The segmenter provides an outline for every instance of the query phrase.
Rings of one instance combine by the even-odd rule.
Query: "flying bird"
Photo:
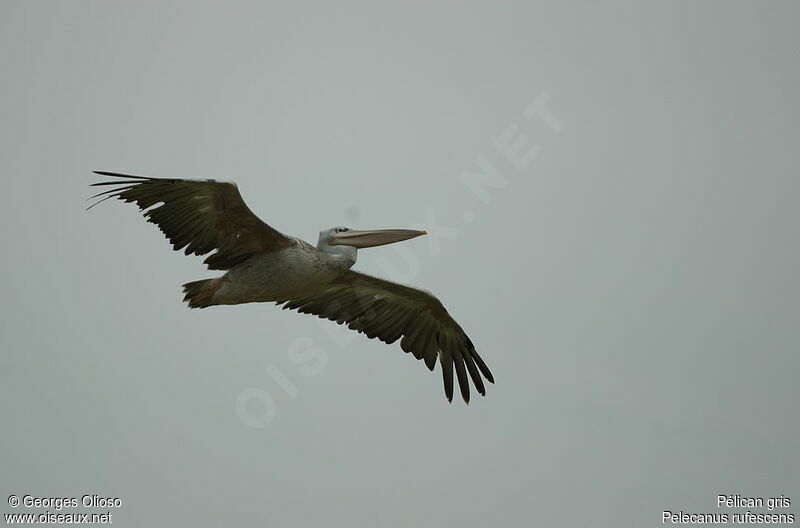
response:
[[[429,292],[353,271],[358,249],[384,245],[424,235],[425,231],[401,229],[356,230],[340,226],[321,231],[316,247],[300,239],[280,233],[258,218],[245,204],[235,182],[144,177],[103,171],[94,172],[115,179],[91,184],[111,188],[92,196],[100,199],[89,207],[111,198],[135,203],[148,221],[155,224],[169,240],[176,251],[184,249],[186,255],[209,255],[204,262],[210,270],[226,270],[223,276],[190,282],[183,285],[184,299],[191,308],[258,302],[273,302],[284,307],[328,319],[388,344],[400,339],[400,346],[433,371],[438,359],[442,372],[445,395],[451,402],[454,388],[454,369],[462,397],[468,404],[470,396],[469,377],[480,394],[486,395],[483,379],[495,383],[491,372],[460,325],[452,318],[439,300]]]

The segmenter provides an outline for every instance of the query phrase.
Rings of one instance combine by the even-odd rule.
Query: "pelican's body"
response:
[[[221,277],[200,280],[184,284],[185,301],[193,308],[256,302],[277,302],[287,308],[329,319],[389,344],[401,338],[401,348],[422,360],[431,371],[437,361],[441,364],[446,396],[452,400],[454,366],[463,399],[469,401],[468,374],[480,394],[485,395],[483,379],[494,382],[491,373],[462,329],[433,295],[426,291],[387,281],[351,270],[357,259],[357,249],[393,243],[423,235],[424,231],[393,229],[361,231],[338,226],[321,232],[316,246],[276,231],[253,214],[244,203],[235,185],[228,182],[151,178],[104,172],[97,173],[123,179],[92,184],[116,186],[98,195],[136,203],[149,221],[157,225],[177,250],[184,248],[186,254],[209,255],[205,261],[209,269],[226,270]]]
[[[186,284],[187,294],[192,284],[209,288],[209,297],[198,300],[191,297],[187,298],[190,307],[204,307],[214,305],[277,301],[290,298],[310,289],[331,281],[348,270],[355,262],[337,255],[333,255],[320,250],[302,240],[294,238],[292,246],[274,252],[256,256],[232,267],[223,277]]]

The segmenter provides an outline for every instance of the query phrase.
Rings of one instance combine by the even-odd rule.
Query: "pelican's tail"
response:
[[[218,288],[219,288],[218,279],[204,279],[183,284],[183,290],[185,295],[183,300],[187,302],[190,308],[204,308],[215,304],[212,299]]]

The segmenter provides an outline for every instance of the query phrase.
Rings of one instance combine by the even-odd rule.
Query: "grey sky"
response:
[[[790,497],[800,505],[797,447],[800,298],[798,235],[800,46],[797,4],[789,2],[547,2],[352,3],[70,2],[5,1],[0,9],[0,172],[3,178],[0,391],[0,490],[3,494],[79,497],[88,492],[123,499],[113,514],[117,526],[489,526],[648,526],[661,524],[661,511],[716,512],[717,493]],[[190,311],[181,302],[180,283],[218,275],[177,252],[131,206],[112,201],[84,212],[91,169],[236,181],[251,209],[276,228],[315,243],[318,231],[339,224],[363,228],[427,226],[431,237],[360,252],[356,269],[431,289],[465,328],[498,379],[484,398],[446,403],[440,377],[400,350],[264,303]],[[477,193],[463,182],[488,163],[500,174]],[[496,146],[520,138],[528,140],[518,166]],[[523,111],[541,99],[561,128]],[[46,510],[10,508],[3,497],[2,513]]]

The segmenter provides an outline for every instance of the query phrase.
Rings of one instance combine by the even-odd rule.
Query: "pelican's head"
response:
[[[427,234],[427,231],[399,229],[367,230],[356,230],[343,226],[339,226],[320,232],[317,248],[328,253],[351,256],[354,263],[357,249],[383,245],[401,241]]]

